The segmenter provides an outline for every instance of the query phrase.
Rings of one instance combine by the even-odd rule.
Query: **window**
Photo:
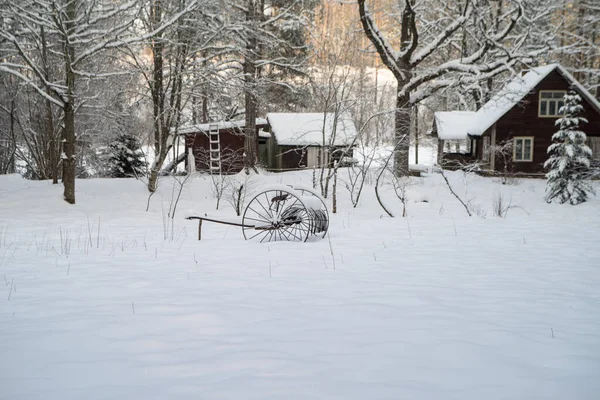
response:
[[[513,154],[513,161],[527,162],[533,160],[533,145],[534,137],[514,137]]]
[[[471,154],[472,146],[472,140],[469,139],[465,140],[456,139],[458,140],[443,140],[443,152],[451,154]]]
[[[557,117],[563,115],[559,110],[564,104],[563,98],[566,92],[564,91],[540,91],[539,106],[539,117]]]

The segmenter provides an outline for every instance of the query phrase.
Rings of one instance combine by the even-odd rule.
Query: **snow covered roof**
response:
[[[267,119],[273,133],[279,145],[296,146],[319,146],[323,144],[323,131],[325,134],[325,140],[329,143],[332,137],[334,138],[332,145],[339,146],[349,145],[356,136],[357,132],[356,128],[349,114],[338,115],[337,123],[334,136],[334,125],[335,119],[333,113],[326,113],[324,119],[324,113],[267,113]]]
[[[505,114],[521,101],[530,92],[546,77],[553,71],[556,70],[570,83],[575,86],[577,90],[596,110],[600,112],[600,104],[597,99],[579,83],[575,79],[568,71],[558,64],[549,64],[549,65],[533,68],[522,76],[516,76],[484,105],[475,114],[471,125],[468,130],[469,135],[480,136]]]
[[[262,129],[261,128],[258,132],[259,137],[261,138],[265,138],[267,139],[271,137],[271,135],[270,133],[265,131]]]
[[[233,121],[222,121],[192,125],[183,126],[179,129],[178,134],[182,135],[184,134],[200,132],[208,132],[212,124],[217,124],[219,130],[225,129],[242,128],[245,126],[245,120],[235,120]],[[266,119],[262,118],[256,118],[256,125],[259,126],[261,125],[265,126],[268,124]]]
[[[448,112],[435,112],[434,116],[437,134],[438,138],[442,140],[454,140],[467,139],[468,135],[468,130],[472,124],[476,112],[470,111],[450,111]]]

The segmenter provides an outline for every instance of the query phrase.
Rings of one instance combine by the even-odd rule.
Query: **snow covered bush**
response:
[[[122,133],[110,144],[109,154],[110,176],[115,178],[128,177],[136,177],[145,175],[147,165],[146,164],[139,140],[133,135]]]
[[[551,156],[543,165],[550,170],[546,175],[547,179],[546,194],[545,198],[548,203],[556,199],[561,203],[569,202],[574,205],[587,201],[588,194],[592,189],[585,177],[590,166],[591,150],[585,143],[586,139],[585,133],[579,130],[579,124],[588,122],[585,118],[579,116],[583,110],[580,97],[575,91],[571,90],[564,96],[564,106],[559,110],[564,116],[556,121],[556,125],[560,126],[559,131],[552,136],[554,143],[548,147],[548,152]]]

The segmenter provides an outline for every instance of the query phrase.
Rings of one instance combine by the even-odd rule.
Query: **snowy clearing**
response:
[[[77,180],[77,206],[68,205],[61,199],[62,187],[45,182],[26,181],[15,175],[0,178],[0,399],[596,399],[600,389],[600,252],[597,246],[600,223],[600,197],[576,207],[543,203],[544,181],[523,179],[512,185],[502,185],[494,179],[468,176],[458,172],[448,174],[457,192],[469,199],[480,216],[469,218],[438,175],[412,179],[408,192],[408,218],[401,218],[401,205],[389,187],[384,192],[385,200],[399,217],[385,218],[368,186],[357,209],[352,209],[343,183],[338,184],[339,213],[331,216],[330,245],[328,239],[260,244],[243,240],[240,228],[204,223],[202,241],[196,241],[197,222],[182,219],[188,209],[232,218],[233,210],[224,200],[222,210],[215,212],[208,178],[194,177],[183,190],[173,227],[166,218],[174,189],[173,178],[164,178],[146,213],[147,192],[143,183],[130,179]],[[255,179],[254,188],[276,184],[310,184],[311,174],[307,172],[263,175]],[[492,200],[499,192],[515,206],[504,219],[492,216]]]

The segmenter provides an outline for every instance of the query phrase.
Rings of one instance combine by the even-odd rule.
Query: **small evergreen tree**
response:
[[[550,170],[546,175],[547,179],[546,194],[545,198],[548,203],[556,199],[562,204],[567,201],[574,205],[587,201],[588,193],[593,190],[585,178],[586,173],[590,166],[591,150],[585,143],[586,139],[585,133],[579,130],[579,123],[587,123],[586,119],[579,116],[583,110],[580,96],[572,89],[564,97],[564,106],[559,110],[564,116],[557,120],[555,124],[560,126],[559,131],[552,136],[554,143],[548,147],[548,152],[551,156],[543,165]]]
[[[140,176],[145,175],[147,165],[146,164],[139,140],[133,135],[123,133],[118,135],[116,139],[109,145],[110,151],[109,161],[110,167],[110,176],[117,178],[125,177]]]

